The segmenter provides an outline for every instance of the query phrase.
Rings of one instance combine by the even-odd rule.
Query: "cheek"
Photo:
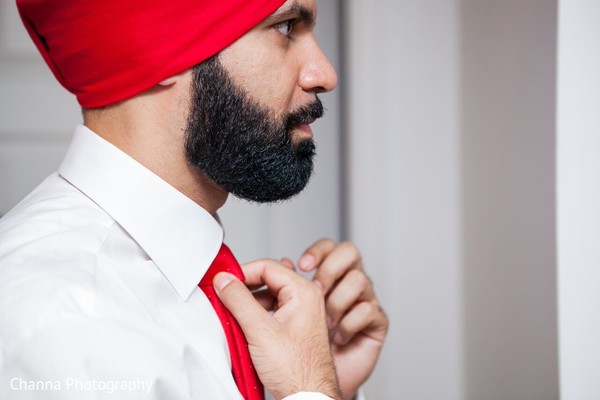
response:
[[[221,59],[222,63],[229,73],[234,83],[247,92],[253,100],[280,113],[289,111],[292,107],[293,96],[297,86],[297,72],[287,59],[276,52],[262,51],[253,52],[243,52],[244,54],[223,53]]]
[[[296,86],[296,76],[290,72],[290,70],[285,68],[283,62],[260,66],[255,72],[255,80],[248,86],[252,87],[251,92],[255,99],[262,103],[263,102],[270,107],[279,111],[288,111],[291,107],[293,96]]]

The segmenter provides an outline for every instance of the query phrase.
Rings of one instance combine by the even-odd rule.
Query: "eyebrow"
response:
[[[292,5],[282,10],[279,10],[269,16],[266,20],[270,22],[274,20],[282,20],[289,19],[293,18],[304,24],[309,25],[315,25],[316,19],[314,12],[306,7],[294,2]]]

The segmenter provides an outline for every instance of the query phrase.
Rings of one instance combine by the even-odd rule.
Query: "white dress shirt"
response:
[[[209,213],[130,157],[85,127],[78,126],[66,157],[57,172],[49,177],[0,221],[0,399],[242,399],[232,377],[227,343],[218,318],[209,302],[197,285],[215,257],[222,243],[223,233],[221,226]],[[300,393],[289,397],[308,399],[329,398],[319,394]]]

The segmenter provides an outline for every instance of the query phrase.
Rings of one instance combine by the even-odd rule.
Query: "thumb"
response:
[[[231,274],[226,272],[221,272],[216,274],[213,280],[213,285],[217,294],[221,301],[231,313],[247,336],[252,335],[252,328],[270,322],[269,314],[259,303],[244,283]]]

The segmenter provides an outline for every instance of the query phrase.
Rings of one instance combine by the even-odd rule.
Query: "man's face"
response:
[[[239,197],[258,202],[269,202],[289,198],[303,189],[311,176],[314,145],[309,124],[322,115],[322,107],[316,94],[334,89],[337,77],[334,70],[316,43],[313,32],[316,9],[314,0],[290,0],[258,26],[220,54],[194,68],[192,105],[187,128],[186,149],[188,160],[226,190]]]

